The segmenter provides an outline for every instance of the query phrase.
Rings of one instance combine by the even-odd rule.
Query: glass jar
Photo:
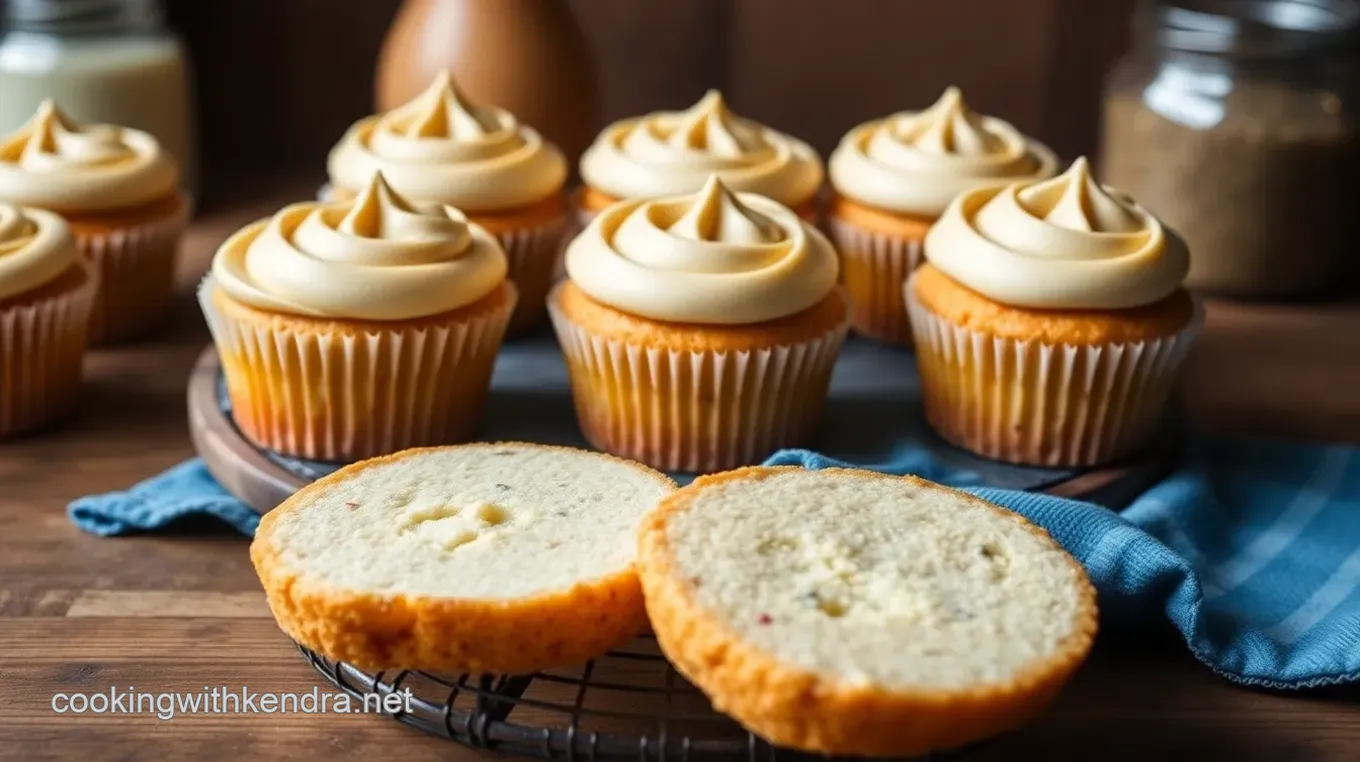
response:
[[[1101,166],[1104,182],[1128,192],[1187,239],[1193,259],[1187,285],[1208,292],[1237,297],[1300,297],[1320,295],[1344,287],[1360,254],[1360,84],[1355,42],[1360,9],[1354,2],[1335,0],[1166,0],[1140,5],[1135,21],[1134,47],[1106,81]]]
[[[160,0],[5,0],[2,14],[4,33],[0,40],[0,134],[13,131],[31,117],[43,99],[51,98],[75,120],[86,123],[106,123],[149,131],[181,165],[184,187],[192,194],[197,188],[195,145],[187,58],[179,39],[165,27]]]

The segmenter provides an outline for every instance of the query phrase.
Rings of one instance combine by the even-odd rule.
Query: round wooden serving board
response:
[[[909,352],[851,339],[844,349],[835,371],[820,436],[810,446],[830,456],[865,465],[890,461],[893,449],[905,439],[917,440],[948,466],[974,471],[990,486],[1041,492],[1089,500],[1117,510],[1169,473],[1176,456],[1175,448],[1164,442],[1149,448],[1142,457],[1117,467],[1081,470],[1014,466],[980,458],[946,444],[930,431],[920,414],[913,359]],[[246,440],[232,421],[215,349],[208,346],[198,360],[188,385],[188,412],[193,443],[214,477],[229,491],[260,512],[269,511],[296,490],[343,465],[302,460],[263,450]],[[493,441],[525,441],[587,447],[577,428],[566,375],[557,344],[549,334],[508,341],[498,358],[480,438]],[[682,484],[694,475],[673,474]]]

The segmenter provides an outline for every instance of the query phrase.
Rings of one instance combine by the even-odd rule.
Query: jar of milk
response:
[[[70,116],[82,123],[106,123],[143,130],[154,135],[181,165],[185,190],[197,195],[197,166],[187,57],[178,38],[167,29],[160,0],[6,0],[0,7],[3,35],[0,39],[0,135],[16,129],[34,114],[41,101],[50,97]]]

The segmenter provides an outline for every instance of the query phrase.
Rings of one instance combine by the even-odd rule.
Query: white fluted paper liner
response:
[[[418,446],[452,443],[469,439],[480,418],[494,362],[516,301],[514,293],[504,305],[455,322],[396,324],[381,332],[323,334],[292,331],[285,324],[254,323],[222,314],[213,302],[213,277],[207,276],[199,288],[199,299],[221,358],[234,420],[245,436],[259,445],[284,454],[325,461],[353,461]]]
[[[569,213],[537,227],[498,233],[497,237],[505,251],[509,265],[508,277],[519,289],[519,301],[510,323],[509,335],[521,334],[538,326],[545,316],[547,292],[556,281],[555,274],[559,271],[564,237],[570,234],[574,221]]]
[[[98,287],[98,273],[91,268],[89,280],[78,289],[30,303],[0,308],[0,437],[31,431],[59,418],[74,408],[79,398],[82,381],[82,363],[87,344],[88,326]]]
[[[86,259],[98,271],[100,283],[91,315],[89,341],[90,345],[102,345],[136,338],[152,328],[166,315],[173,301],[174,278],[179,242],[188,224],[191,206],[186,196],[181,198],[175,212],[160,218],[95,234],[82,230],[80,225],[72,225],[78,245]]]
[[[845,323],[808,341],[747,351],[690,351],[648,347],[593,334],[564,315],[549,299],[549,313],[566,358],[579,422],[586,439],[599,449],[667,471],[707,473],[760,462],[777,449],[805,445],[816,424],[826,396],[832,369],[847,330]]]
[[[825,220],[825,229],[841,257],[841,282],[846,286],[851,302],[851,320],[853,329],[858,333],[880,341],[902,345],[911,345],[912,335],[907,311],[903,301],[903,285],[912,272],[924,261],[921,240],[902,238],[871,231],[828,215]]]
[[[922,306],[908,288],[904,288],[913,330],[927,422],[946,440],[976,453],[1007,462],[1054,467],[1081,467],[1112,464],[1146,446],[1166,422],[1167,409],[1181,368],[1202,323],[1202,309],[1196,300],[1194,317],[1182,331],[1162,339],[1097,345],[1057,345],[995,336],[950,323]]]

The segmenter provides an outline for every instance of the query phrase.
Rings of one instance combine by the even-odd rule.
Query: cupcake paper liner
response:
[[[546,297],[562,267],[561,263],[564,239],[571,233],[573,222],[569,213],[554,220],[536,227],[498,233],[497,237],[505,251],[509,265],[508,278],[514,282],[519,292],[519,300],[508,329],[508,335],[520,335],[542,324],[546,311]]]
[[[586,190],[586,186],[580,185],[569,193],[569,203],[576,225],[577,231],[583,230],[599,215],[600,211],[587,208],[583,202]]]
[[[394,325],[380,332],[310,333],[284,321],[253,322],[222,314],[213,303],[211,276],[200,286],[199,297],[220,355],[236,425],[254,443],[277,452],[316,460],[349,462],[416,446],[453,443],[468,440],[479,422],[494,362],[516,301],[513,296],[502,306],[444,324]]]
[[[171,215],[116,229],[95,233],[73,225],[79,247],[86,258],[99,272],[100,283],[91,317],[89,340],[91,345],[103,345],[137,338],[153,328],[166,315],[173,301],[174,279],[178,245],[188,221],[191,206],[184,200]]]
[[[1148,444],[1166,422],[1166,414],[1179,372],[1202,323],[1202,309],[1197,301],[1193,320],[1179,332],[1165,338],[1137,342],[1094,345],[1058,345],[1001,337],[955,325],[928,310],[904,287],[914,336],[925,412],[928,422],[945,440],[978,454],[1011,463],[1056,467],[1081,467],[1113,464]]]
[[[565,356],[580,426],[587,440],[596,448],[664,470],[706,473],[758,462],[777,449],[804,444],[817,423],[827,392],[833,366],[848,328],[843,324],[808,341],[746,351],[689,351],[644,346],[594,334],[586,327],[575,323],[549,302],[549,311]]]
[[[34,302],[0,309],[0,438],[37,429],[73,410],[79,399],[82,380],[82,366],[91,314],[98,287],[97,272],[92,271],[90,279],[80,288]]]
[[[912,344],[912,334],[907,311],[903,302],[903,285],[911,273],[923,262],[922,243],[921,239],[905,239],[868,230],[827,215],[824,227],[841,257],[841,282],[846,286],[851,302],[851,324],[857,333],[882,342],[905,346]]]

